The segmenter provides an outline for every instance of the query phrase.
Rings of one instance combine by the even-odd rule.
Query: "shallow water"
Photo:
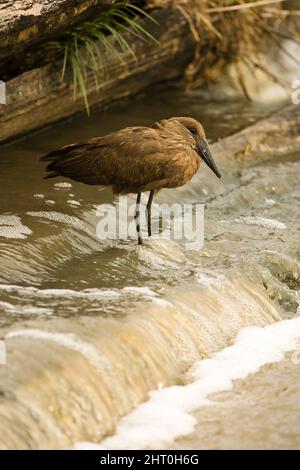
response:
[[[287,450],[300,448],[299,435],[300,403],[299,362],[293,361],[293,355],[289,354],[285,360],[264,367],[257,373],[237,382],[233,390],[219,393],[212,396],[215,406],[207,406],[198,411],[196,415],[198,423],[192,436],[180,439],[171,448],[178,449],[232,449]]]
[[[117,418],[129,412],[146,398],[149,390],[186,382],[185,373],[195,361],[227,346],[242,327],[253,325],[263,326],[296,315],[299,299],[299,201],[300,155],[264,162],[232,173],[226,172],[226,162],[219,162],[225,173],[221,181],[205,170],[197,175],[191,184],[177,190],[162,190],[155,202],[206,202],[205,219],[205,244],[202,250],[187,250],[183,242],[171,240],[146,241],[144,248],[136,247],[136,239],[100,241],[96,235],[96,205],[117,202],[109,191],[62,180],[43,180],[45,166],[37,158],[52,148],[98,135],[132,124],[149,124],[158,119],[172,115],[192,114],[204,123],[209,140],[222,138],[270,113],[273,109],[238,101],[204,102],[196,92],[186,95],[173,91],[131,102],[126,106],[105,112],[94,112],[90,120],[81,117],[0,149],[1,212],[0,217],[0,335],[6,337],[7,366],[0,366],[0,448],[59,448],[72,446],[78,441],[98,441],[115,429]]]

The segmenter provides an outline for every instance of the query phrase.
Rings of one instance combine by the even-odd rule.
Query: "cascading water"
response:
[[[0,334],[5,340],[7,351],[7,365],[0,365],[0,449],[70,448],[78,441],[98,442],[115,431],[118,418],[130,412],[146,399],[148,392],[176,384],[187,384],[191,378],[185,374],[194,363],[228,346],[243,327],[254,325],[264,326],[295,315],[298,305],[300,267],[297,257],[299,250],[299,155],[226,171],[226,162],[220,162],[225,177],[219,182],[205,170],[183,189],[162,192],[155,202],[207,202],[205,213],[205,244],[202,250],[187,250],[182,242],[162,240],[148,242],[142,249],[136,247],[136,239],[103,241],[97,239],[95,229],[98,220],[95,207],[99,204],[116,202],[109,191],[67,182],[42,180],[44,166],[38,162],[38,156],[53,147],[105,133],[109,130],[142,121],[147,124],[160,117],[161,100],[165,100],[168,115],[182,114],[182,109],[203,121],[210,139],[223,136],[267,112],[256,107],[242,107],[241,103],[208,104],[205,113],[195,108],[195,98],[170,99],[163,94],[156,107],[152,102],[150,113],[147,100],[136,104],[130,116],[112,111],[101,127],[98,114],[93,120],[93,126],[83,126],[80,120],[65,125],[63,136],[57,127],[1,150],[0,174],[3,197],[0,219]]]

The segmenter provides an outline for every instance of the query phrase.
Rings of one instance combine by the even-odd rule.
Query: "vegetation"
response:
[[[81,92],[84,99],[87,112],[89,115],[89,106],[86,85],[86,79],[88,71],[92,71],[97,89],[99,85],[99,79],[104,72],[104,68],[102,55],[101,46],[110,53],[116,55],[121,61],[121,56],[120,52],[128,52],[136,60],[134,51],[128,42],[124,33],[129,33],[134,36],[143,40],[155,41],[155,38],[143,27],[138,20],[143,17],[147,18],[154,22],[156,21],[147,13],[135,4],[124,2],[114,4],[104,11],[96,18],[90,21],[86,21],[79,25],[64,33],[56,40],[47,43],[47,47],[55,49],[63,54],[63,64],[61,78],[64,78],[68,63],[71,65],[73,76],[73,85],[74,99],[76,99],[78,88]],[[115,41],[109,41],[108,36],[114,37]]]
[[[275,75],[266,67],[262,53],[273,39],[275,45],[283,50],[280,26],[285,20],[285,38],[295,39],[294,30],[289,37],[286,21],[292,14],[299,15],[299,11],[293,13],[283,9],[284,0],[146,0],[144,4],[146,11],[135,4],[127,1],[116,3],[104,10],[97,18],[83,23],[62,34],[57,40],[49,42],[48,46],[59,51],[64,58],[61,77],[64,78],[67,66],[72,66],[74,99],[80,89],[89,115],[89,108],[86,84],[87,74],[92,71],[97,89],[104,72],[103,49],[122,60],[122,52],[128,52],[135,60],[135,53],[128,41],[129,34],[143,40],[155,41],[154,37],[141,25],[140,18],[146,18],[155,21],[147,11],[171,5],[188,20],[195,42],[194,60],[187,68],[185,74],[187,87],[194,87],[216,80],[226,66],[231,63],[235,64],[240,85],[246,97],[249,97],[243,74],[246,68],[252,73],[255,69],[259,69],[274,80],[284,85],[283,80]]]
[[[294,17],[299,17],[300,11],[292,11],[284,9],[285,0],[148,0],[148,5],[154,8],[172,5],[180,11],[189,22],[195,42],[195,53],[193,62],[189,65],[186,71],[186,82],[189,88],[212,82],[217,79],[227,65],[231,63],[235,64],[239,82],[246,96],[248,95],[243,73],[245,69],[253,73],[254,69],[259,69],[281,85],[285,85],[284,81],[269,70],[265,63],[263,53],[269,47],[272,41],[279,48],[283,35],[280,28],[285,21],[284,38],[294,40],[299,39],[299,31],[295,35],[295,21],[290,32],[286,19]],[[295,56],[294,61],[300,61]]]

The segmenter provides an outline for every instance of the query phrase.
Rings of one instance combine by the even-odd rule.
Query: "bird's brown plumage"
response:
[[[40,159],[50,162],[47,167],[48,174],[46,178],[62,176],[91,185],[111,185],[114,192],[120,194],[137,193],[137,203],[135,216],[138,235],[138,243],[142,244],[139,219],[139,209],[141,198],[141,192],[150,191],[147,207],[148,232],[151,236],[151,207],[154,191],[164,188],[172,188],[184,185],[196,174],[202,158],[219,178],[220,174],[211,156],[202,125],[193,118],[183,117],[177,117],[163,120],[156,123],[152,128],[146,127],[128,127],[119,131],[81,143],[68,145],[45,155]]]
[[[191,118],[172,118],[156,123],[153,128],[143,127],[129,127],[102,137],[91,139],[83,143],[68,145],[45,155],[42,159],[51,162],[47,167],[48,177],[62,176],[93,185],[111,185],[115,193],[136,193],[153,189],[170,188],[180,186],[188,182],[198,170],[200,163],[200,158],[197,152],[194,138],[185,125],[194,125],[201,135],[206,138],[201,124]]]

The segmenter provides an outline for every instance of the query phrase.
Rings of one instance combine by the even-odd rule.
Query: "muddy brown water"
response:
[[[228,345],[243,326],[264,325],[296,315],[299,299],[299,200],[300,160],[298,155],[267,161],[230,174],[226,170],[226,162],[220,162],[225,177],[220,181],[206,170],[196,176],[192,184],[176,190],[163,190],[155,202],[205,202],[205,244],[201,250],[188,250],[183,242],[175,240],[146,241],[144,248],[137,248],[135,238],[124,240],[99,240],[95,233],[99,219],[95,208],[100,204],[117,204],[110,191],[63,180],[43,180],[44,166],[37,158],[52,148],[100,135],[127,125],[146,124],[171,115],[192,115],[201,120],[211,141],[227,135],[271,113],[273,109],[239,101],[207,102],[196,92],[187,95],[174,91],[160,93],[105,112],[94,112],[90,119],[80,117],[0,149],[1,214],[0,221],[0,336],[6,337],[7,365],[0,365],[0,449],[65,448],[83,440],[98,442],[115,428],[117,419],[130,411],[145,399],[149,390],[184,381],[184,374],[194,361]],[[296,378],[292,375],[285,380],[293,382]]]
[[[239,449],[279,450],[300,449],[299,435],[300,405],[299,361],[293,361],[293,355],[288,354],[284,361],[263,367],[259,372],[237,382],[233,390],[216,394],[211,396],[214,406],[204,407],[198,411],[196,415],[198,423],[193,435],[179,439],[172,447],[176,449],[195,449],[199,450],[222,449],[238,450]]]

